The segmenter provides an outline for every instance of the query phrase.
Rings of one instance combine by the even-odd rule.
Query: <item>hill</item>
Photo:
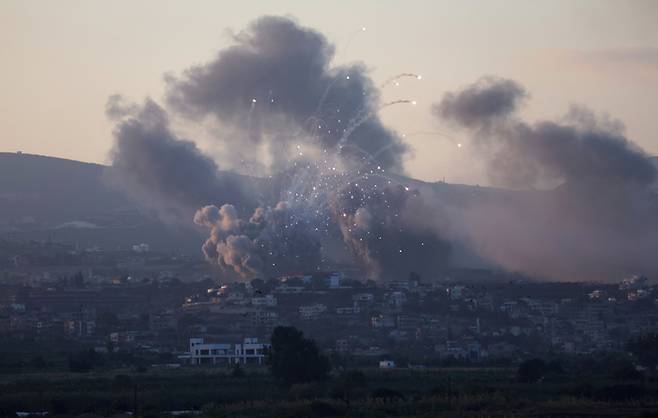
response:
[[[50,239],[85,246],[97,245],[111,248],[144,242],[149,243],[152,248],[165,251],[179,251],[193,255],[198,254],[202,239],[195,230],[161,224],[154,215],[145,212],[124,194],[110,187],[104,179],[105,166],[45,156],[15,153],[0,153],[0,237],[15,239]]]

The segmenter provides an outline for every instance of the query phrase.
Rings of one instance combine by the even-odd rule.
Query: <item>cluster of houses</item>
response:
[[[174,353],[183,361],[195,364],[262,364],[268,346],[266,342],[275,326],[290,325],[299,328],[328,352],[372,363],[393,358],[421,358],[425,361],[457,361],[480,362],[501,359],[516,359],[548,351],[570,353],[624,350],[625,341],[634,336],[658,330],[658,288],[641,276],[630,277],[617,284],[573,283],[545,283],[509,280],[479,280],[450,277],[422,280],[416,276],[388,282],[356,280],[340,272],[322,272],[215,285],[210,281],[185,283],[165,277],[147,282],[135,280],[100,286],[61,286],[55,289],[39,286],[13,288],[4,293],[0,302],[0,335],[36,338],[47,340],[73,339],[103,349],[138,349]]]

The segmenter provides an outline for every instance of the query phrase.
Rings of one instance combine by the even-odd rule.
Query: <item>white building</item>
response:
[[[355,315],[360,313],[360,309],[357,303],[355,301],[353,305],[354,306],[338,307],[336,309],[336,314],[339,315]]]
[[[277,298],[270,294],[267,295],[258,297],[252,297],[251,302],[252,306],[271,307],[276,307],[277,305]]]
[[[265,343],[261,343],[255,338],[245,338],[243,342],[234,344],[230,343],[205,343],[203,338],[190,338],[190,361],[192,365],[207,364],[263,364],[268,351],[272,345]]]
[[[374,301],[374,295],[371,293],[359,293],[352,296],[352,300],[355,302],[360,303],[370,303]]]
[[[390,360],[383,360],[379,362],[379,368],[382,369],[391,369],[396,368],[396,365],[394,361]]]
[[[340,272],[332,272],[330,276],[325,279],[325,282],[328,287],[332,289],[336,289],[339,288],[343,279],[343,274]]]
[[[323,313],[327,311],[327,306],[320,303],[316,303],[312,305],[300,306],[299,311],[301,319],[306,320],[311,320],[316,319]]]

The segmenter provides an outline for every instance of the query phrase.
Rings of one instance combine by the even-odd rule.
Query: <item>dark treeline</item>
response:
[[[345,367],[334,363],[319,350],[314,342],[292,326],[274,329],[268,367],[230,366],[212,368],[186,367],[171,369],[152,366],[148,359],[123,358],[123,367],[117,366],[119,359],[86,350],[71,353],[67,372],[37,372],[46,360],[33,358],[22,374],[5,374],[0,383],[0,416],[15,416],[17,411],[48,412],[49,416],[66,417],[89,413],[105,416],[128,412],[143,417],[158,417],[181,411],[204,417],[232,417],[265,416],[290,417],[373,416],[432,416],[437,413],[500,415],[510,413],[525,414],[541,409],[543,416],[608,413],[620,416],[647,416],[658,411],[658,377],[655,372],[656,335],[650,334],[631,340],[628,345],[633,357],[605,353],[587,356],[556,356],[528,359],[513,367],[407,368],[388,370]]]

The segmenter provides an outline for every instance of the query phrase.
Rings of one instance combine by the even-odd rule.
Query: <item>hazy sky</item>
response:
[[[373,78],[379,83],[400,72],[422,73],[423,81],[403,80],[402,86],[385,89],[384,99],[411,98],[418,101],[418,106],[397,106],[382,111],[384,122],[401,133],[406,133],[415,151],[405,163],[410,174],[426,180],[446,179],[453,182],[485,182],[465,146],[458,149],[451,140],[426,132],[443,131],[462,139],[431,119],[428,107],[446,92],[472,82],[484,74],[511,78],[525,85],[531,96],[524,114],[529,119],[556,118],[565,113],[571,103],[583,104],[624,121],[628,136],[649,152],[658,155],[658,24],[658,1],[358,1],[311,2],[307,1],[65,1],[0,0],[0,150],[28,152],[105,163],[112,141],[112,124],[105,119],[104,106],[109,95],[119,92],[139,102],[148,95],[159,101],[163,94],[163,75],[168,72],[176,74],[193,64],[205,63],[220,49],[230,44],[229,30],[239,31],[255,18],[264,14],[289,15],[325,34],[337,46],[336,64],[360,60],[371,68]]]

